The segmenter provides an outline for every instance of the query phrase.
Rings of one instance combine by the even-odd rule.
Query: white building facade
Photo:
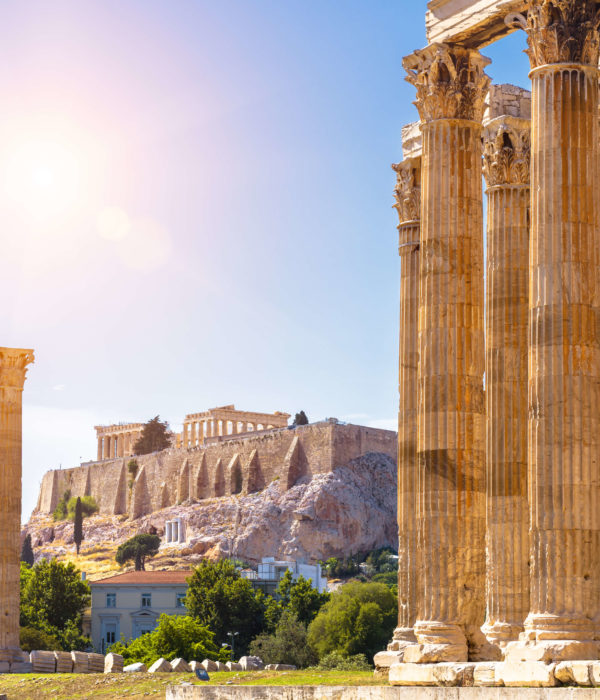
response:
[[[294,582],[301,576],[310,581],[313,588],[314,588],[320,593],[327,591],[327,579],[323,576],[320,564],[312,565],[296,561],[289,561],[277,560],[273,557],[265,557],[258,565],[258,573],[245,571],[241,572],[242,576],[251,580],[254,587],[263,589],[264,592],[272,595],[279,582],[288,570],[291,572]]]
[[[96,651],[103,653],[110,644],[120,640],[121,636],[128,641],[151,631],[157,626],[159,616],[163,613],[170,615],[186,615],[185,600],[188,585],[187,580],[193,573],[189,570],[183,571],[133,571],[90,582],[91,592],[91,626],[92,642]]]

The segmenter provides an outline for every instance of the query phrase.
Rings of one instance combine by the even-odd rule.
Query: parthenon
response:
[[[143,427],[143,423],[123,423],[106,426],[95,426],[97,436],[98,446],[97,457],[98,461],[106,459],[112,459],[116,457],[132,456],[134,453],[133,447],[141,435]]]
[[[398,440],[399,624],[387,651],[376,656],[378,668],[390,668],[390,682],[401,685],[437,683],[422,665],[490,661],[487,685],[502,685],[505,673],[516,684],[554,685],[554,663],[598,659],[600,632],[600,284],[600,150],[598,66],[600,55],[600,3],[590,0],[430,0],[426,20],[429,45],[404,58],[407,80],[415,87],[420,126],[404,129],[404,161],[396,166],[401,262],[400,400]],[[532,95],[517,87],[491,85],[480,48],[515,29],[526,32]],[[487,196],[487,259],[484,255],[482,172]]]

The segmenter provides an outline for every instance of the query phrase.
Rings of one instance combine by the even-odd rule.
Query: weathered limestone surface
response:
[[[479,628],[484,618],[485,554],[484,407],[483,387],[484,357],[482,204],[481,169],[481,121],[489,80],[483,70],[489,61],[476,52],[459,47],[435,44],[404,59],[409,81],[416,87],[423,134],[419,317],[418,501],[419,542],[422,549],[418,571],[419,588],[418,619],[414,627],[420,648],[406,648],[412,662],[466,661],[468,657],[477,660],[484,640]]]
[[[530,177],[530,121],[519,116],[520,108],[528,117],[530,113],[529,94],[512,86],[491,86],[484,133],[484,170],[488,201],[486,315],[486,420],[487,560],[486,575],[487,615],[483,631],[490,642],[501,645],[518,637],[529,609],[529,518],[527,480],[527,431],[528,409],[527,401],[528,361],[528,280]]]
[[[27,367],[34,360],[33,350],[0,347],[0,662],[23,662],[19,638],[20,568],[20,541],[22,462],[22,395]]]
[[[580,659],[597,658],[594,619],[600,611],[598,572],[600,568],[600,482],[597,475],[600,462],[600,422],[599,245],[599,184],[598,71],[599,47],[597,4],[588,0],[530,0],[527,18],[517,15],[512,20],[527,32],[532,73],[532,212],[530,249],[529,454],[531,542],[531,608],[525,624],[525,638],[539,647],[551,648],[553,659],[573,658],[569,646],[580,640],[576,650]]]

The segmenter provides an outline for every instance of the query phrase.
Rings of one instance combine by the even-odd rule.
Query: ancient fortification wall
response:
[[[199,447],[169,450],[137,457],[138,471],[133,478],[128,469],[129,457],[101,461],[70,469],[49,471],[44,476],[36,510],[42,513],[52,513],[64,492],[69,488],[72,496],[94,496],[102,515],[126,514],[133,519],[189,499],[204,499],[239,493],[253,493],[278,478],[283,489],[289,489],[302,477],[331,471],[368,452],[381,452],[396,458],[396,432],[353,425],[343,425],[332,422],[323,422],[291,429],[279,429],[239,439],[229,439]]]

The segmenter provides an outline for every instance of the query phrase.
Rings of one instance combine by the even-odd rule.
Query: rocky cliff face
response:
[[[201,558],[231,556],[256,564],[264,555],[313,561],[376,548],[385,545],[397,546],[396,503],[396,465],[389,456],[379,453],[369,453],[332,472],[301,479],[286,491],[277,478],[258,493],[184,502],[131,521],[124,516],[95,516],[84,521],[84,543],[80,565],[99,576],[114,568],[114,552],[119,544],[138,532],[155,532],[163,537],[167,519],[181,518],[185,527],[185,542],[177,545],[163,543],[160,553],[151,564],[152,568],[180,567],[197,562]],[[46,515],[36,514],[23,530],[31,534],[36,556],[74,559],[73,523],[52,523]],[[91,569],[85,563],[93,561],[100,565]]]

